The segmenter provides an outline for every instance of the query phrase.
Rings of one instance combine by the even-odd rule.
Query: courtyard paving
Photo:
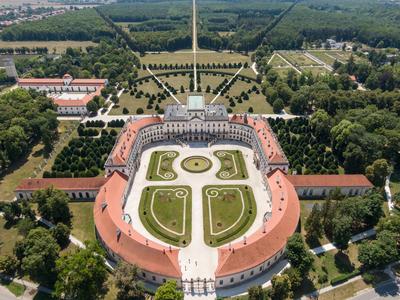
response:
[[[139,210],[140,196],[142,191],[146,186],[155,185],[160,186],[164,185],[168,186],[175,185],[190,185],[192,189],[192,240],[190,245],[181,249],[179,256],[179,261],[181,268],[183,280],[198,279],[215,279],[214,273],[216,269],[218,261],[218,253],[217,248],[210,247],[204,243],[202,196],[202,188],[206,185],[231,185],[246,184],[252,187],[254,196],[257,204],[257,214],[254,222],[244,235],[249,236],[262,226],[264,214],[271,211],[271,203],[260,173],[253,163],[253,151],[245,145],[229,141],[221,141],[208,148],[206,143],[192,143],[184,147],[176,145],[164,144],[158,144],[143,151],[140,167],[135,177],[132,189],[127,201],[125,208],[125,212],[131,215],[133,228],[150,240],[155,240],[163,245],[167,246],[169,245],[157,239],[149,233],[141,222],[139,216]],[[220,161],[212,153],[217,150],[238,150],[242,151],[249,177],[248,179],[242,180],[222,180],[217,178],[216,175],[220,168]],[[146,180],[146,172],[149,165],[151,153],[155,151],[179,151],[179,156],[173,161],[173,168],[178,175],[176,179],[171,181],[150,181]],[[211,160],[213,164],[209,170],[203,173],[190,173],[182,169],[180,165],[181,161],[186,158],[195,155],[205,156]],[[243,236],[231,242],[243,241]]]

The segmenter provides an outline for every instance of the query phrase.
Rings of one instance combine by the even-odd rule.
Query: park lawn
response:
[[[151,155],[149,164],[147,172],[146,179],[150,181],[163,181],[174,180],[177,178],[177,174],[174,170],[172,166],[173,162],[180,154],[176,151],[154,151]],[[160,171],[158,169],[160,165]]]
[[[16,187],[20,184],[21,180],[26,178],[35,177],[34,171],[40,171],[36,168],[44,161],[43,152],[43,144],[35,144],[31,150],[30,154],[26,157],[21,159],[9,167],[6,174],[0,177],[0,201],[9,201],[13,200],[14,196],[14,191]]]
[[[94,223],[93,212],[94,202],[69,202],[69,208],[73,215],[72,220],[72,227],[71,234],[81,241],[83,242],[87,240],[92,241],[96,240],[95,233],[95,227]]]
[[[157,77],[165,84],[167,83],[171,86],[175,88],[178,93],[180,93],[180,87],[183,86],[185,90],[188,90],[190,81],[189,73],[186,73],[185,76],[182,76],[182,74],[177,74],[177,76],[173,75],[165,76],[161,76]]]
[[[17,297],[19,297],[23,295],[25,291],[25,287],[21,284],[8,280],[0,279],[0,284],[5,287],[13,294]]]
[[[221,169],[216,173],[217,178],[225,180],[240,180],[247,179],[248,177],[247,169],[245,163],[242,152],[238,150],[218,150],[213,153],[217,157],[221,164]],[[218,156],[218,152],[225,153],[223,156]],[[222,174],[226,173],[225,176]]]
[[[335,62],[335,58],[329,55],[328,55],[326,51],[320,50],[322,51],[309,51],[309,53],[322,61],[329,65],[331,65]]]
[[[6,222],[5,220],[1,215],[0,220],[0,255],[12,255],[13,253],[13,249],[16,242],[23,239],[23,236],[19,235],[18,231],[16,227],[17,226],[10,226]]]
[[[284,57],[285,59],[291,63],[296,66],[314,66],[319,65],[317,62],[309,58],[305,55],[302,53],[295,51],[290,51],[286,52],[280,52],[280,55]]]
[[[155,53],[147,54],[140,58],[142,63],[147,65],[148,64],[190,64],[194,62],[193,54],[190,49],[184,51],[165,53]],[[244,63],[246,62],[251,63],[250,54],[246,56],[239,53],[232,52],[232,53],[219,52],[215,52],[204,50],[206,52],[201,52],[202,50],[196,54],[197,63],[201,64],[214,63],[237,63],[241,62]]]
[[[232,113],[242,113],[248,111],[249,107],[253,107],[253,113],[258,114],[260,113],[265,114],[272,114],[273,112],[272,106],[266,101],[265,96],[261,92],[261,88],[257,83],[253,82],[248,83],[241,80],[237,80],[231,87],[229,91],[223,96],[219,96],[214,103],[218,103],[223,104],[228,108],[232,109]],[[253,84],[257,86],[260,92],[257,94],[253,91],[249,96],[249,100],[244,100],[240,104],[235,98],[235,106],[231,107],[229,101],[229,97],[241,96],[240,95],[242,91],[247,91],[253,87]],[[228,98],[225,96],[228,95]]]
[[[270,62],[269,61],[269,65],[272,65],[272,67],[279,67],[288,66],[290,65],[286,63],[280,56],[276,55],[274,55],[274,56]]]
[[[139,214],[142,223],[151,234],[157,238],[169,244],[179,247],[185,247],[190,244],[191,238],[191,226],[192,194],[190,186],[180,186],[150,186],[145,188],[142,192],[139,208]],[[186,201],[186,207],[183,199],[179,195],[179,191],[183,191],[183,190],[187,192]],[[153,207],[151,201],[152,197],[156,189],[166,189],[161,195],[159,191],[155,194]],[[165,228],[161,227],[159,221]],[[172,191],[175,189],[180,189],[177,191]],[[182,232],[183,226],[185,230]],[[171,232],[171,230],[176,232]]]
[[[329,70],[322,66],[317,66],[319,67],[301,67],[302,71],[309,71],[311,72],[313,76],[323,75],[327,75],[327,74],[331,73]]]
[[[256,214],[256,205],[251,187],[244,185],[208,185],[203,187],[202,191],[203,205],[204,240],[206,244],[212,247],[220,246],[229,242],[243,235],[249,228],[254,221]],[[244,209],[241,200],[241,195],[243,195]],[[214,190],[218,194],[213,194]],[[234,190],[238,188],[241,191]],[[213,229],[214,234],[210,231]],[[210,221],[210,214],[212,219]],[[226,190],[221,190],[223,188]]]
[[[253,70],[253,68],[252,70],[249,66],[248,68],[243,68],[240,73],[240,75],[246,76],[256,79],[256,75]]]
[[[65,53],[68,47],[75,48],[82,48],[82,50],[86,52],[86,47],[91,46],[96,46],[97,44],[91,41],[0,41],[0,48],[15,48],[26,47],[30,49],[38,47],[48,47],[48,53],[54,53],[61,54]]]
[[[156,99],[152,109],[148,109],[147,106],[148,102],[148,98],[144,96],[138,99],[128,93],[123,93],[119,99],[119,103],[112,108],[109,114],[112,115],[122,115],[123,108],[127,108],[130,114],[135,115],[138,108],[142,108],[145,114],[158,114],[155,110],[156,103],[161,108],[165,109],[166,104],[176,104],[176,102],[173,98],[168,95],[167,98],[160,103],[158,103]],[[143,89],[143,90],[146,95],[147,90]],[[156,94],[157,96],[158,90]],[[179,92],[178,94],[177,96],[179,96]],[[152,94],[151,92],[148,93]]]

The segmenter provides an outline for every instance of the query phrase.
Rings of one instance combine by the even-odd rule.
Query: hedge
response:
[[[336,277],[332,278],[330,282],[332,286],[333,285],[337,285],[341,283],[345,282],[351,278],[352,278],[361,274],[360,270],[357,269],[352,272],[347,274],[343,274]]]

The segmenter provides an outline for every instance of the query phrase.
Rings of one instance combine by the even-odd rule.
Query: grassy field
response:
[[[30,49],[37,47],[48,47],[48,53],[54,53],[60,54],[64,53],[68,47],[77,48],[81,48],[84,50],[89,46],[96,46],[96,43],[89,41],[0,41],[0,48],[5,48],[12,47],[10,48],[26,47]],[[55,52],[54,51],[55,48]]]
[[[258,84],[252,82],[248,83],[244,81],[238,80],[233,84],[228,93],[223,96],[219,96],[214,103],[217,104],[217,103],[224,104],[228,109],[229,107],[232,109],[232,113],[242,113],[248,111],[249,107],[253,107],[253,113],[261,113],[266,114],[273,113],[273,110],[271,106],[266,100],[264,95],[260,91],[258,95],[253,91],[249,96],[249,100],[243,100],[241,104],[235,100],[235,107],[230,106],[229,99],[231,97],[239,97],[242,91],[247,91],[255,85],[261,90]]]
[[[69,207],[73,215],[72,220],[72,227],[71,234],[83,242],[87,240],[95,240],[95,229],[93,215],[93,210],[94,202],[70,202]]]
[[[394,170],[393,174],[391,176],[390,183],[390,187],[392,195],[397,194],[395,193],[400,193],[400,170]]]
[[[287,51],[283,52],[280,52],[280,55],[285,58],[285,59],[291,63],[296,66],[314,66],[318,65],[318,63],[311,59],[307,57],[307,56],[300,52],[292,51],[285,52]]]
[[[13,249],[16,242],[23,239],[23,238],[18,232],[17,228],[14,226],[12,227],[8,225],[5,221],[3,217],[0,217],[0,255],[12,255],[13,253]]]
[[[221,168],[216,175],[218,179],[232,180],[236,180],[247,179],[248,175],[245,163],[242,152],[238,150],[218,150],[213,153],[219,160],[221,164]]]
[[[139,211],[140,219],[147,230],[153,235],[164,242],[180,247],[184,247],[191,243],[191,190],[190,186],[151,186],[144,189],[141,196]]]
[[[169,53],[147,54],[140,58],[143,64],[180,64],[193,63],[193,54],[190,49],[185,51]],[[251,60],[250,57],[250,53],[248,56],[237,53],[232,53],[212,52],[206,51],[197,53],[197,63],[201,64],[214,63],[232,63],[247,62],[250,64]]]
[[[8,280],[0,279],[0,284],[5,287],[12,293],[17,297],[19,297],[23,295],[25,291],[25,287],[22,285],[18,283],[13,282]]]
[[[333,64],[335,60],[338,60],[339,62],[346,63],[352,54],[353,53],[348,51],[330,50],[311,50],[313,51],[309,51],[312,55],[318,58],[328,64],[331,65]],[[353,56],[356,62],[365,61],[365,59],[353,54]]]
[[[329,70],[324,67],[320,66],[316,67],[302,67],[301,70],[307,72],[311,72],[313,76],[317,76],[321,74],[329,74],[330,72]]]
[[[35,144],[31,150],[31,153],[27,157],[22,159],[10,167],[7,173],[0,177],[0,200],[11,201],[14,197],[14,189],[18,186],[22,179],[36,176],[40,177],[43,171],[50,169],[56,156],[54,154],[52,158],[49,158],[43,170],[39,171],[38,166],[44,162],[45,157],[43,152],[43,148],[44,148],[42,144]],[[59,127],[59,132],[60,140],[64,139],[65,135],[68,131],[68,128],[74,124],[74,121],[61,121]],[[63,145],[57,145],[55,153],[63,148]],[[68,143],[69,139],[67,140],[60,144],[64,144]],[[36,170],[37,175],[33,174]]]
[[[281,56],[275,55],[274,56],[270,62],[269,61],[269,65],[273,65],[271,66],[275,67],[290,66],[280,57]]]
[[[204,233],[204,240],[207,245],[214,247],[219,246],[227,243],[239,237],[245,233],[254,221],[256,214],[256,206],[253,193],[251,187],[244,185],[228,185],[218,186],[204,186],[202,191],[203,203]]]
[[[147,172],[146,179],[152,181],[162,181],[173,180],[177,178],[177,173],[173,170],[172,166],[173,162],[180,154],[176,151],[154,151],[151,156]]]
[[[288,73],[288,71],[292,69],[292,67],[286,67],[278,68],[276,67],[272,69],[282,78],[286,78]]]

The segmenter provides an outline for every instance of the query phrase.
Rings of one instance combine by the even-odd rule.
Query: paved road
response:
[[[196,13],[196,5],[195,0],[193,0],[193,5],[192,3],[193,9],[192,15],[193,13],[192,20],[193,20],[192,27],[192,41],[194,68],[194,90],[197,91],[197,70],[196,66],[197,62],[196,58],[197,44],[197,32]]]
[[[3,300],[17,300],[18,298],[13,294],[5,287],[0,285],[0,299]]]
[[[370,289],[360,293],[360,294],[350,299],[355,300],[370,300],[381,299],[400,300],[400,292],[399,287],[394,280],[384,284],[374,289]]]

